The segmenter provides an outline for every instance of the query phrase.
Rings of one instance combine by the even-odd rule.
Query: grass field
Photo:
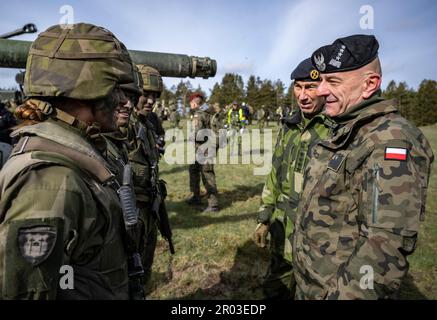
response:
[[[185,199],[190,196],[188,169],[188,165],[169,165],[161,163],[161,175],[167,182],[168,192],[167,205],[173,230],[176,253],[172,258],[163,239],[159,239],[153,269],[152,282],[149,287],[149,299],[262,299],[260,284],[265,273],[269,257],[267,250],[257,248],[250,238],[256,225],[255,220],[265,176],[257,176],[253,174],[254,165],[219,165],[215,167],[220,202],[222,209],[219,213],[202,213],[193,209],[184,203]],[[405,299],[437,299],[437,169],[431,175],[428,194],[426,220],[421,227],[417,251],[410,257],[410,274],[402,289],[401,297]],[[437,150],[437,125],[422,128],[432,145],[433,150]],[[264,145],[265,150],[270,149]]]

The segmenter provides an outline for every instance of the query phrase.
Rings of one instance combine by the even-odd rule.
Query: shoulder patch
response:
[[[44,261],[52,252],[54,248],[56,243],[57,235],[56,228],[52,226],[36,226],[34,227],[22,228],[18,230],[18,245],[20,252],[21,256],[29,263],[33,265],[37,265]]]
[[[408,150],[406,148],[392,147],[386,147],[385,150],[384,160],[391,160],[406,161],[407,159]]]

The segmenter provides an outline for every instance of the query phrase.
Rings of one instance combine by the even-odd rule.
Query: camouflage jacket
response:
[[[310,162],[305,173],[304,188],[298,210],[293,239],[293,263],[297,284],[297,298],[314,299],[371,299],[395,297],[401,283],[408,270],[407,256],[415,250],[420,221],[424,219],[425,200],[433,153],[423,134],[413,125],[399,115],[392,101],[385,101],[377,95],[355,107],[335,120],[340,124],[329,139],[320,142],[312,149]],[[373,288],[369,283],[372,273],[374,277]]]
[[[0,173],[0,299],[129,299],[128,284],[127,255],[124,240],[124,227],[120,205],[116,189],[112,184],[113,176],[108,164],[83,131],[74,128],[62,122],[50,119],[41,123],[16,129],[13,134],[21,137],[10,158]],[[60,278],[65,271],[61,271],[64,265],[72,266],[74,274],[74,290],[61,290],[59,286]]]
[[[311,119],[305,119],[299,110],[293,116],[286,120],[278,135],[272,159],[272,168],[268,176],[264,187],[261,200],[262,204],[259,211],[258,222],[268,224],[272,217],[273,213],[277,207],[282,213],[286,212],[289,218],[294,221],[295,217],[295,212],[298,205],[299,197],[302,190],[303,176],[305,168],[309,160],[308,155],[308,151],[311,145],[316,141],[327,137],[330,126],[330,122],[324,115],[320,114],[315,116]],[[280,217],[273,217],[283,220],[285,216]]]
[[[128,158],[134,173],[134,183],[136,198],[138,202],[149,202],[150,200],[151,191],[158,179],[158,168],[159,154],[157,149],[154,130],[152,125],[148,120],[132,114],[128,126],[120,129],[122,137],[126,138],[128,149]]]
[[[199,131],[205,129],[212,129],[210,121],[211,119],[211,109],[205,104],[199,108],[194,111],[192,121],[192,131],[190,137],[190,141],[195,141],[196,148],[205,143],[208,139],[205,132],[205,137],[201,138],[198,135]]]

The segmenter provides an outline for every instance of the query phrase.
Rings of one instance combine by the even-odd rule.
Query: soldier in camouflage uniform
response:
[[[210,121],[211,127],[214,131],[214,132],[218,132],[219,130],[224,128],[224,114],[221,108],[219,103],[214,103],[213,108],[213,113]]]
[[[263,131],[265,124],[266,113],[265,110],[264,105],[256,112],[257,118],[258,126],[261,131]]]
[[[208,205],[204,212],[214,212],[219,211],[216,182],[214,169],[214,165],[210,159],[205,163],[199,163],[197,158],[195,163],[190,165],[189,167],[190,189],[193,194],[191,198],[187,201],[189,204],[197,206],[201,204],[200,195],[200,178],[201,178],[206,189],[208,198]],[[198,132],[203,129],[211,129],[211,125],[210,121],[214,110],[204,103],[205,97],[200,93],[194,93],[189,98],[191,110],[193,113],[193,132],[190,139],[195,142],[196,154],[199,147],[207,141],[197,141],[196,138]]]
[[[336,40],[332,45],[321,47],[312,54],[313,63],[321,73],[322,80],[317,92],[319,96],[326,97],[326,112],[337,124],[329,138],[318,143],[312,150],[296,221],[293,242],[293,264],[297,285],[296,299],[367,299],[396,298],[401,284],[408,271],[407,256],[415,251],[420,222],[424,220],[426,194],[433,155],[431,148],[421,131],[400,115],[392,102],[380,98],[381,70],[378,54],[378,43],[374,36],[356,35]]]
[[[29,99],[16,109],[16,117],[24,122],[12,134],[20,139],[0,175],[0,299],[128,299],[130,295],[128,281],[126,234],[120,202],[117,194],[118,186],[105,156],[107,146],[99,133],[116,129],[115,108],[126,99],[120,86],[132,84],[131,91],[140,91],[135,85],[133,66],[127,49],[114,35],[105,29],[88,24],[76,24],[67,29],[57,25],[40,34],[31,46],[26,69],[25,92]],[[65,264],[73,268],[74,289],[62,290],[59,285],[60,269]]]
[[[313,67],[310,57],[300,63],[292,73],[291,76],[294,93],[300,109],[289,118],[286,118],[284,124],[279,133],[272,160],[272,169],[265,184],[262,196],[262,205],[259,211],[258,224],[254,236],[256,243],[263,248],[266,244],[267,231],[270,233],[270,239],[269,248],[271,259],[268,271],[263,286],[266,298],[286,299],[294,297],[295,284],[292,269],[291,238],[295,217],[303,182],[303,175],[305,167],[309,160],[307,155],[310,147],[317,141],[327,137],[330,123],[321,112],[325,98],[317,97],[316,90],[320,80],[318,71]]]
[[[144,65],[139,65],[139,72],[143,75],[144,85],[143,84],[144,92],[142,96],[141,96],[137,105],[136,104],[137,113],[145,117],[152,125],[156,135],[156,139],[159,146],[162,150],[165,144],[165,131],[162,125],[162,120],[156,113],[152,111],[154,106],[161,95],[163,88],[163,83],[162,78],[158,71],[151,67]]]
[[[151,277],[154,254],[157,242],[158,229],[157,225],[156,212],[152,212],[154,202],[159,181],[159,170],[158,165],[160,154],[159,156],[157,137],[153,126],[144,112],[146,103],[149,106],[153,105],[159,96],[162,87],[155,84],[163,82],[159,75],[158,82],[150,79],[149,68],[142,65],[138,65],[138,70],[140,78],[140,84],[143,90],[143,96],[130,95],[128,103],[118,109],[118,121],[119,131],[115,133],[113,137],[124,139],[127,143],[128,161],[132,166],[134,173],[134,187],[137,204],[145,229],[141,245],[141,251],[145,277],[145,285],[149,282]]]
[[[178,106],[174,105],[170,107],[169,121],[171,122],[173,130],[174,129],[179,129],[180,118],[180,114],[178,112],[177,107]]]

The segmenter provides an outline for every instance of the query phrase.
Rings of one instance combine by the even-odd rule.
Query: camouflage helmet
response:
[[[122,84],[120,85],[121,89],[129,94],[136,96],[139,96],[143,94],[143,79],[141,74],[138,68],[134,63],[133,66],[134,72],[134,76],[133,78],[134,82],[132,83]]]
[[[142,76],[143,82],[143,91],[149,91],[156,92],[158,93],[158,97],[160,96],[163,90],[163,83],[162,78],[158,71],[155,69],[151,67],[144,65],[137,65],[140,72]]]
[[[32,44],[28,55],[24,85],[25,94],[29,97],[47,96],[52,97],[66,97],[83,100],[92,100],[104,98],[113,91],[116,86],[122,85],[127,89],[141,94],[133,69],[133,64],[126,48],[111,32],[103,28],[90,24],[80,23],[66,26],[55,25],[42,32]]]

